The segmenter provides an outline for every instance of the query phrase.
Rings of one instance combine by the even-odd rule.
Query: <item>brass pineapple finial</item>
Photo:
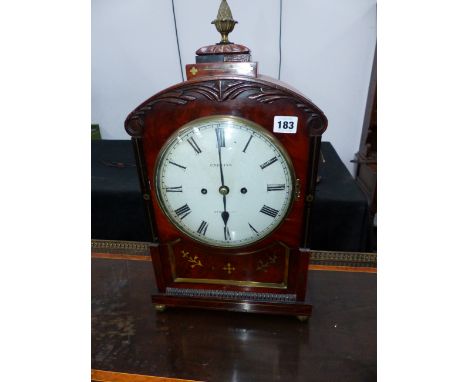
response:
[[[234,28],[237,23],[233,18],[231,10],[226,0],[222,0],[219,9],[217,17],[212,23],[216,26],[217,31],[220,33],[222,38],[219,44],[232,44],[228,39],[228,35],[232,32]]]

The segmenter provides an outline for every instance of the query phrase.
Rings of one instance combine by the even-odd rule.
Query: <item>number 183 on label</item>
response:
[[[274,118],[273,131],[275,133],[279,133],[294,134],[297,132],[298,118],[299,117],[293,116],[275,116]]]

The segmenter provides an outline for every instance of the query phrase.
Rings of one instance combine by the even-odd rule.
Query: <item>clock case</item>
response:
[[[320,151],[321,136],[327,127],[327,120],[322,111],[309,100],[287,85],[268,77],[259,75],[254,71],[245,76],[245,63],[221,63],[204,61],[202,65],[187,65],[187,76],[190,80],[180,83],[156,94],[136,108],[125,120],[125,129],[132,137],[146,213],[152,236],[151,257],[159,293],[152,296],[152,301],[160,311],[167,307],[182,307],[264,313],[287,314],[306,317],[311,314],[312,306],[305,302],[311,238],[312,212]],[[175,130],[196,119],[215,115],[240,117],[255,122],[274,135],[282,144],[290,156],[297,179],[295,197],[288,215],[277,229],[261,241],[247,247],[224,249],[201,244],[180,232],[166,217],[156,198],[155,171],[157,167],[157,159],[162,147]],[[298,116],[298,127],[296,134],[272,133],[274,116]]]

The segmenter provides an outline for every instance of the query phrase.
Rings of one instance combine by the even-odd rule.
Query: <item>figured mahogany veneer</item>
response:
[[[217,75],[197,78],[178,84],[155,95],[136,108],[126,119],[125,126],[134,143],[143,194],[155,244],[150,248],[159,294],[152,297],[155,304],[237,310],[245,311],[245,295],[249,296],[249,311],[253,312],[310,315],[311,308],[303,303],[305,296],[309,254],[299,249],[309,247],[312,218],[312,205],[314,196],[321,136],[327,126],[327,120],[322,111],[306,98],[284,84],[265,77],[251,77],[236,75]],[[154,174],[158,155],[163,145],[175,130],[193,120],[214,115],[233,115],[253,121],[272,133],[274,116],[298,116],[298,130],[296,134],[275,134],[276,138],[283,144],[292,160],[298,182],[300,194],[282,225],[269,236],[259,243],[238,249],[224,249],[208,247],[195,242],[183,234],[169,222],[158,204],[155,194]],[[168,295],[166,291],[198,290],[198,298]],[[234,291],[245,293],[243,299],[232,299]],[[285,296],[294,300],[287,303],[275,302]]]

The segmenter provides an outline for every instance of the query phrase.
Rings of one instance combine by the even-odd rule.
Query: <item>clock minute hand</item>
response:
[[[227,226],[227,223],[229,219],[230,214],[226,210],[226,197],[224,194],[223,196],[224,210],[221,214],[224,224],[224,232],[225,240],[230,240],[230,235],[229,230]]]
[[[230,214],[226,210],[226,197],[224,194],[223,196],[224,210],[221,214],[221,216],[223,220],[225,226],[225,228],[229,219]]]
[[[220,133],[219,127],[217,130],[216,128],[217,142],[218,149],[219,165],[220,169],[221,181],[223,187],[225,186],[224,182],[224,178],[222,162],[221,145],[222,147]]]
[[[230,215],[227,211],[226,204],[226,195],[230,190],[225,186],[224,181],[224,177],[222,160],[221,147],[225,147],[224,140],[224,131],[218,127],[216,130],[217,142],[219,162],[221,181],[222,184],[219,190],[223,197],[223,206],[224,210],[221,214],[222,219],[224,223],[224,232],[225,240],[229,240],[227,239],[230,238],[229,232],[227,227],[227,223]]]

